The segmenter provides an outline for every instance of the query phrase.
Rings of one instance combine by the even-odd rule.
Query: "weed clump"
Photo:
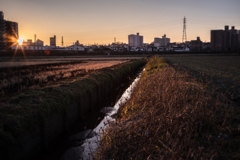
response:
[[[213,96],[214,92],[206,91],[204,87],[200,84],[192,77],[185,73],[180,72],[169,66],[161,59],[157,57],[153,57],[147,65],[144,76],[134,90],[131,98],[119,111],[117,120],[109,127],[101,141],[95,158],[98,159],[201,159],[236,159],[240,158],[240,137],[236,118],[240,110],[234,110],[230,103],[221,95]]]

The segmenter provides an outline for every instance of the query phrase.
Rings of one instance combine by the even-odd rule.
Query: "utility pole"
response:
[[[182,43],[186,43],[187,39],[186,28],[186,19],[184,16],[183,23],[183,30]]]
[[[36,44],[37,46],[36,41],[36,34],[34,34],[34,50],[36,50]]]
[[[63,39],[63,35],[62,37],[62,43],[61,41],[63,47],[64,44]]]

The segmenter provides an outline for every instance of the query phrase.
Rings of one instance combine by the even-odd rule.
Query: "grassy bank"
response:
[[[128,75],[136,71],[145,64],[145,59],[133,60],[119,65],[91,72],[91,74],[78,78],[70,79],[49,85],[42,88],[32,88],[13,95],[10,97],[1,98],[0,107],[0,157],[4,159],[27,159],[23,157],[29,156],[37,150],[43,149],[46,144],[43,143],[50,143],[51,139],[49,138],[55,138],[63,132],[63,128],[67,131],[67,125],[75,119],[71,115],[84,118],[89,111],[96,111],[100,109],[95,106],[105,100],[104,98],[108,96],[113,88],[120,84],[122,80],[126,79]],[[76,108],[76,112],[69,109],[69,108]]]
[[[202,159],[240,159],[240,149],[239,114],[240,112],[238,107],[234,108],[232,103],[224,96],[215,92],[204,84],[199,83],[194,77],[190,76],[187,72],[177,71],[166,63],[160,57],[153,57],[148,63],[142,77],[134,90],[131,98],[119,111],[116,122],[111,124],[102,140],[95,159]]]

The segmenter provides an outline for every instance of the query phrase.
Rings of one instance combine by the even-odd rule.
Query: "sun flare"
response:
[[[21,37],[19,37],[18,42],[19,45],[22,45],[23,43],[23,38]]]

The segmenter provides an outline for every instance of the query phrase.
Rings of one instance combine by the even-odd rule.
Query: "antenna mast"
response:
[[[62,37],[62,47],[64,43],[63,40],[63,35]]]
[[[182,43],[186,43],[187,39],[186,30],[186,18],[184,16],[183,23],[183,30]]]

